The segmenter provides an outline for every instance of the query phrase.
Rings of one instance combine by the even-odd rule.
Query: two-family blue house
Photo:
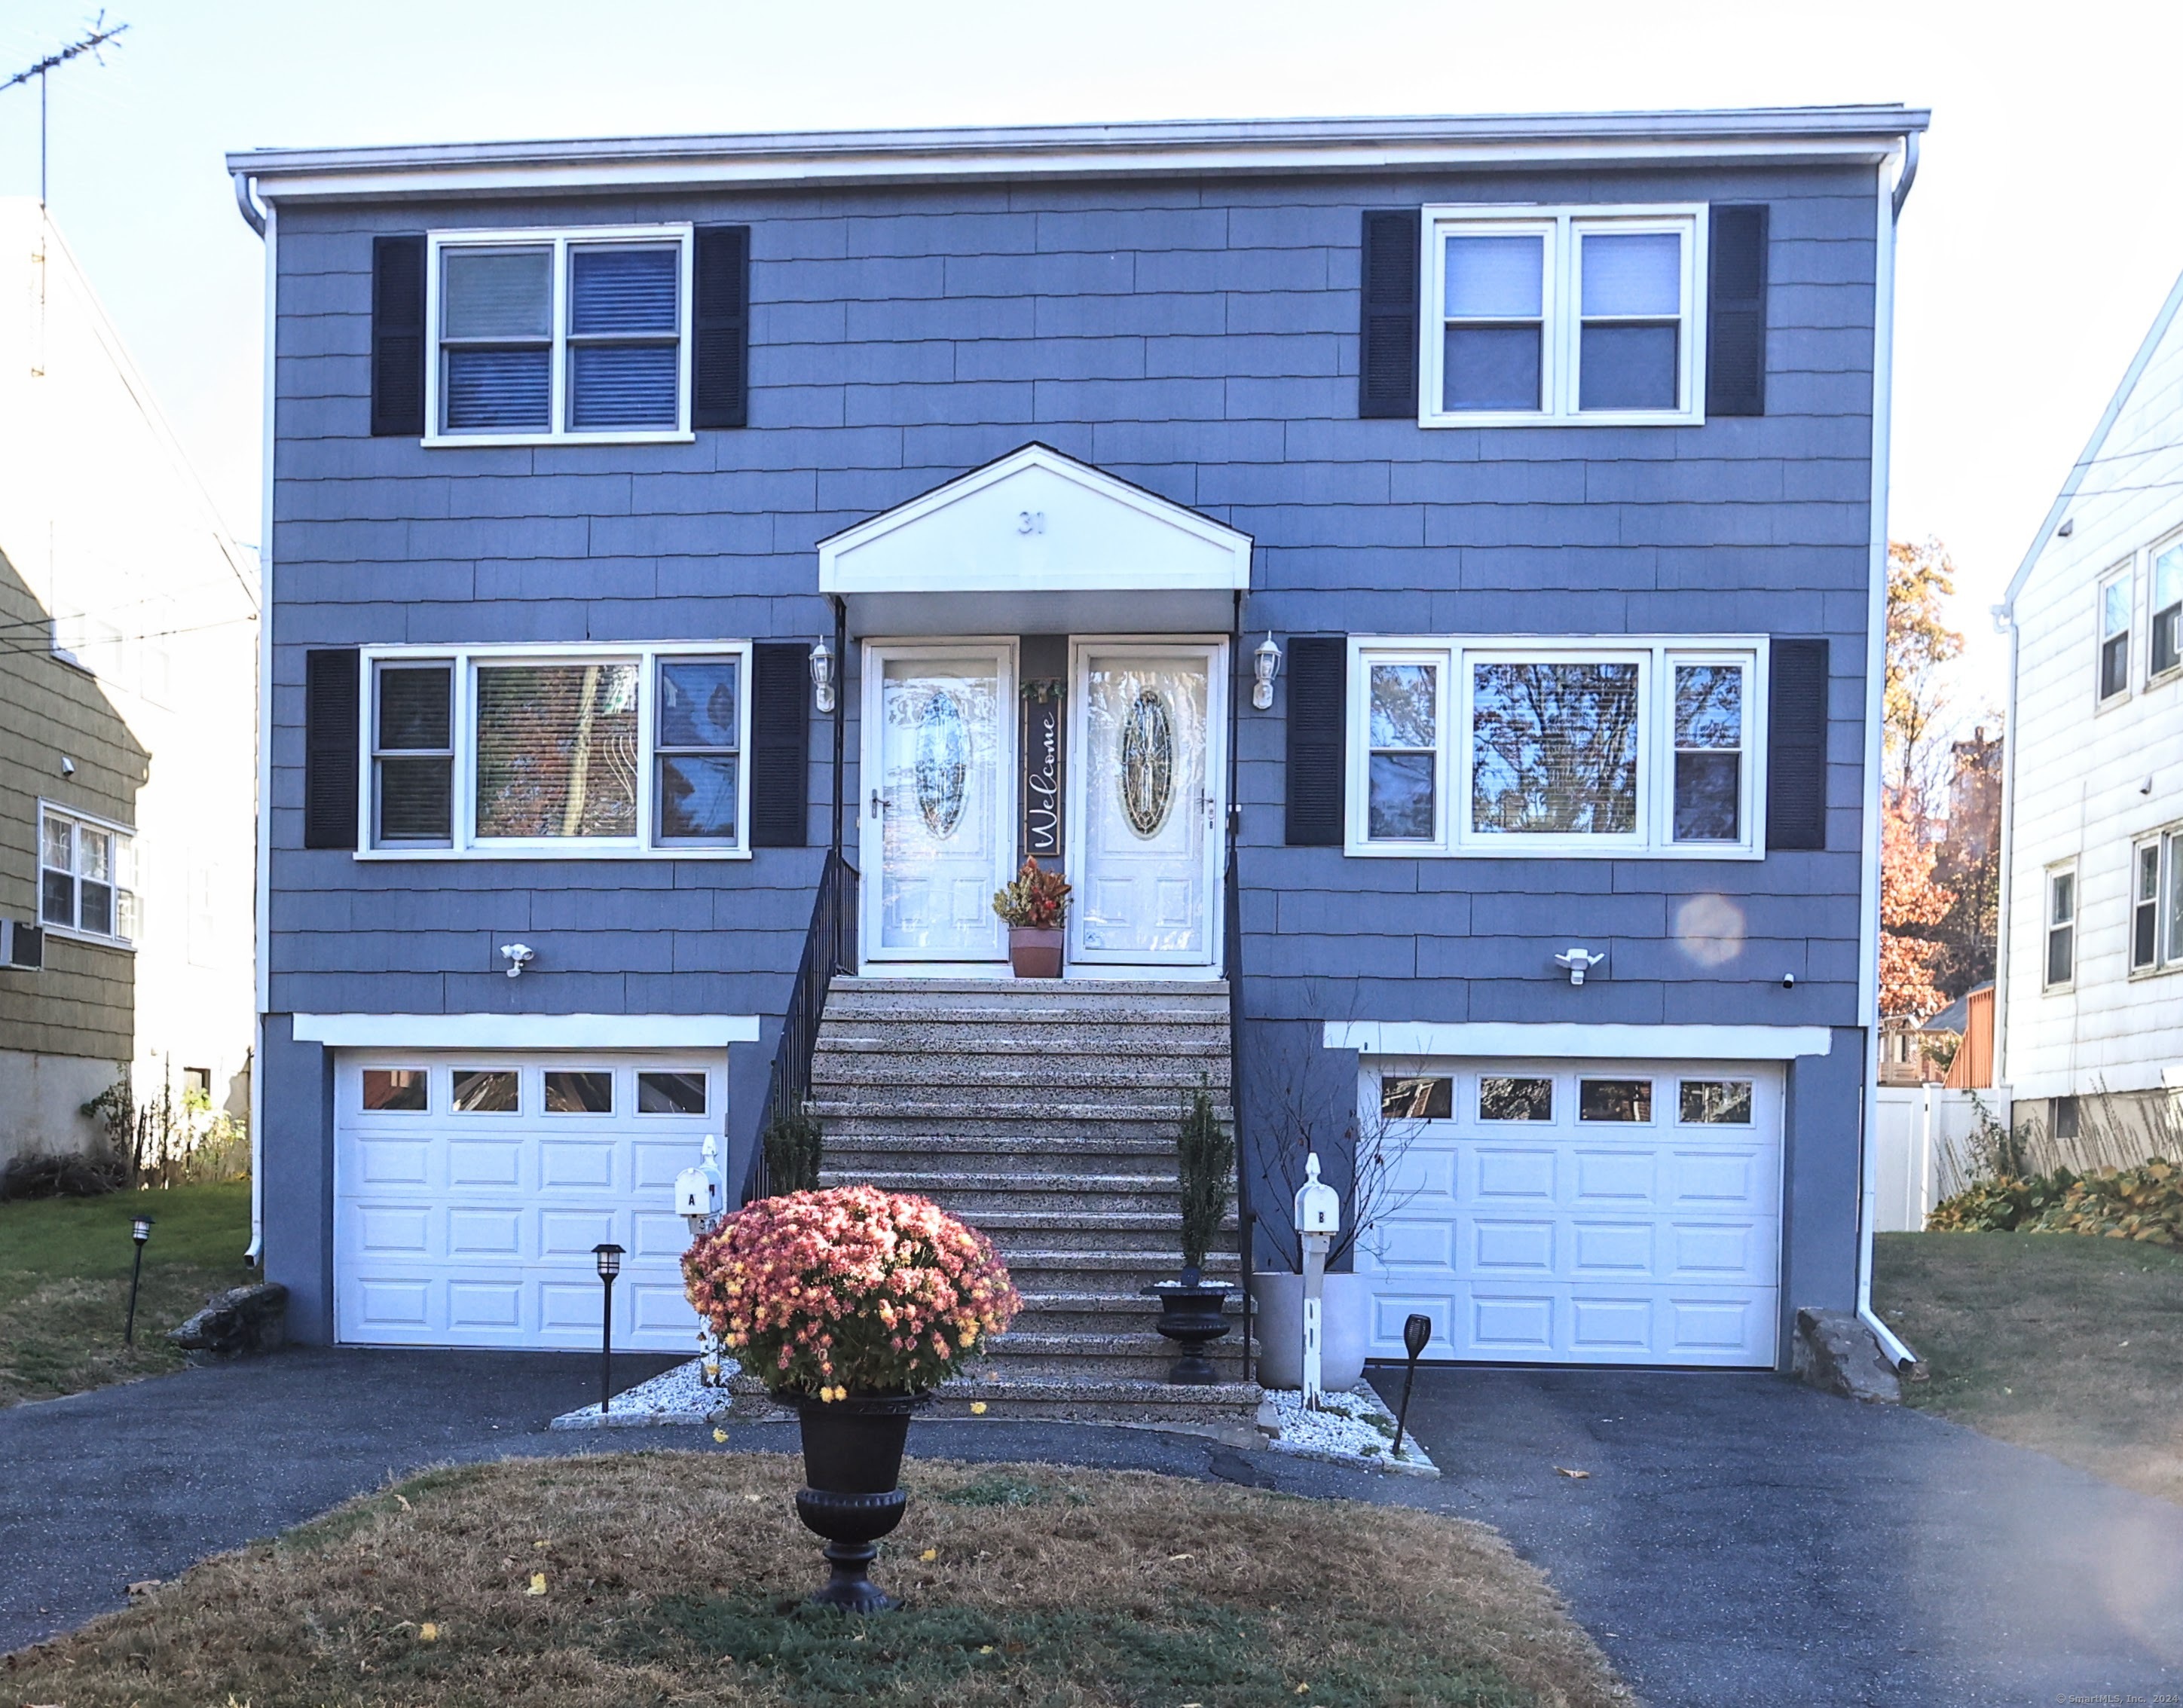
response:
[[[1868,1092],[1875,1015],[1877,726],[1893,232],[1925,114],[1861,107],[1514,118],[1216,122],[247,152],[229,164],[268,252],[269,347],[261,860],[259,1241],[299,1339],[371,1344],[580,1347],[597,1335],[597,1243],[625,1246],[619,1342],[686,1347],[673,1179],[719,1139],[730,1196],[747,1187],[761,1121],[808,1096],[825,1128],[828,1177],[925,1187],[996,1234],[1031,1300],[1012,1367],[1034,1401],[1090,1370],[1156,1411],[1144,1282],[1173,1271],[1173,1124],[1181,1094],[1203,1083],[1236,1116],[1256,1265],[1275,1263],[1305,1144],[1345,1183],[1358,1134],[1397,1156],[1357,1253],[1382,1353],[1425,1311],[1436,1358],[1664,1365],[1783,1366],[1796,1307],[1858,1308],[1869,1267]],[[1063,979],[1014,983],[991,899],[1029,852],[1072,884]]]

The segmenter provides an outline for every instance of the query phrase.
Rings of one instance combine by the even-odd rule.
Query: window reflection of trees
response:
[[[496,666],[478,670],[477,834],[482,838],[628,837],[636,835],[638,670],[635,663]]]
[[[1636,773],[1638,760],[1639,668],[1635,663],[1511,663],[1475,665],[1472,712],[1474,828],[1479,831],[1599,835],[1627,834],[1636,829]]]

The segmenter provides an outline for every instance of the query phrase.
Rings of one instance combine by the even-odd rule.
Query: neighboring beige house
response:
[[[101,1129],[81,1108],[133,1065],[140,1099],[196,1082],[218,1108],[246,1109],[252,1033],[253,853],[257,596],[255,562],[229,538],[85,276],[36,201],[0,200],[0,915],[11,923],[0,944],[0,1162],[20,1152],[82,1149]]]
[[[2104,1090],[2123,1106],[2112,1112],[2157,1146],[2183,1095],[2183,279],[2179,279],[2050,511],[1997,613],[2008,628],[2011,660],[2002,888],[1997,1082],[2060,1140],[2074,1139],[2093,1117],[2080,1105]]]

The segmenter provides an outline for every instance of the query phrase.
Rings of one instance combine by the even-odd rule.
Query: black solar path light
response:
[[[1430,1342],[1432,1331],[1431,1318],[1421,1313],[1412,1313],[1407,1317],[1403,1332],[1408,1361],[1392,1456],[1399,1457],[1406,1425],[1407,1415],[1417,1362]]]
[[[611,1382],[612,1289],[625,1250],[617,1244],[602,1243],[592,1249],[603,1287],[602,1353],[600,1372],[600,1411],[603,1416],[608,1411]]]
[[[132,1218],[131,1234],[135,1247],[131,1284],[125,1333],[125,1345],[133,1346],[133,1329],[140,1284],[144,1247],[149,1238],[153,1219],[147,1214],[139,1213]]]

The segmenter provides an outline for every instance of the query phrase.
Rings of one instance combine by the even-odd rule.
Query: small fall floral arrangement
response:
[[[1059,873],[1044,871],[1038,866],[1036,857],[1028,856],[1014,881],[993,894],[993,911],[1011,928],[1049,929],[1059,927],[1071,887]]]
[[[853,1392],[919,1392],[942,1384],[988,1337],[1005,1331],[1022,1303],[990,1240],[920,1196],[855,1185],[770,1198],[747,1205],[693,1244],[682,1258],[686,1295],[745,1371],[776,1392],[802,1393],[828,1402]]]

